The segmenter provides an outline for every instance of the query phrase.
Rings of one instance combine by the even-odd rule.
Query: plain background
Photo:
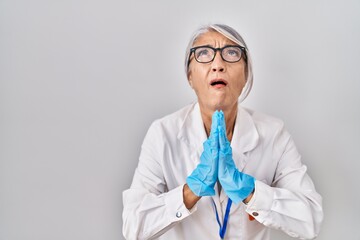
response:
[[[360,2],[356,0],[318,1],[309,0],[301,1],[278,0],[270,1],[152,1],[78,0],[50,1],[0,0],[0,240],[109,240],[122,239],[122,191],[130,186],[143,138],[151,122],[197,100],[188,84],[183,69],[184,51],[193,31],[203,23],[226,23],[239,31],[247,42],[253,57],[255,78],[253,91],[243,105],[283,119],[294,138],[318,190],[323,196],[325,218],[319,240],[360,239],[359,201],[360,119]],[[273,239],[291,239],[276,231]]]

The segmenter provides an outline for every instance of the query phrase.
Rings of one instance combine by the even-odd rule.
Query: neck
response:
[[[216,110],[221,110],[225,113],[224,114],[226,125],[226,131],[228,140],[231,141],[235,124],[235,122],[237,114],[237,102],[236,104],[230,108],[222,109],[204,109],[200,107],[202,118],[207,135],[208,136],[210,135],[212,119],[212,116],[215,111]]]

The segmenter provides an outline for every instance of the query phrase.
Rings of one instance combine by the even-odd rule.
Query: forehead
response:
[[[198,46],[209,45],[215,47],[221,47],[227,45],[239,45],[234,42],[226,37],[222,34],[216,31],[209,31],[200,35],[194,42],[193,46]]]

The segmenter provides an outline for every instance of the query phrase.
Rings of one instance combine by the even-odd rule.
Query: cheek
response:
[[[229,70],[234,74],[231,75],[235,77],[234,79],[235,85],[234,83],[235,89],[233,90],[237,91],[239,91],[241,92],[246,83],[247,77],[246,77],[247,75],[246,70],[247,72],[246,63],[242,60],[236,65],[233,66],[235,67]]]
[[[209,65],[207,64],[202,64],[195,62],[194,62],[190,65],[189,70],[189,74],[191,74],[192,78],[198,80],[198,79],[200,80],[204,78],[207,74],[209,71]]]
[[[244,85],[242,82],[239,82],[233,90],[233,93],[238,96],[240,96],[240,95],[242,92]]]
[[[246,82],[246,75],[244,71],[240,72],[239,73],[237,81],[236,79],[236,83],[237,89],[238,87],[241,91],[244,86],[245,86]]]
[[[202,70],[204,69],[194,68],[189,71],[189,77],[188,75],[189,83],[190,81],[192,87],[198,87],[202,85],[206,82],[206,72]]]

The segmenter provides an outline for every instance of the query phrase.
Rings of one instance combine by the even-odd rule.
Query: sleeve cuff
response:
[[[197,204],[195,204],[193,208],[189,210],[190,209],[187,209],[183,201],[183,185],[182,185],[165,194],[165,201],[167,212],[169,216],[172,220],[172,222],[175,222],[180,221],[190,215],[197,210]]]
[[[254,217],[257,221],[261,223],[263,222],[270,211],[273,203],[274,195],[274,189],[266,184],[260,181],[256,180],[255,183],[255,190],[253,195],[251,199],[246,205],[246,212],[250,215]]]

